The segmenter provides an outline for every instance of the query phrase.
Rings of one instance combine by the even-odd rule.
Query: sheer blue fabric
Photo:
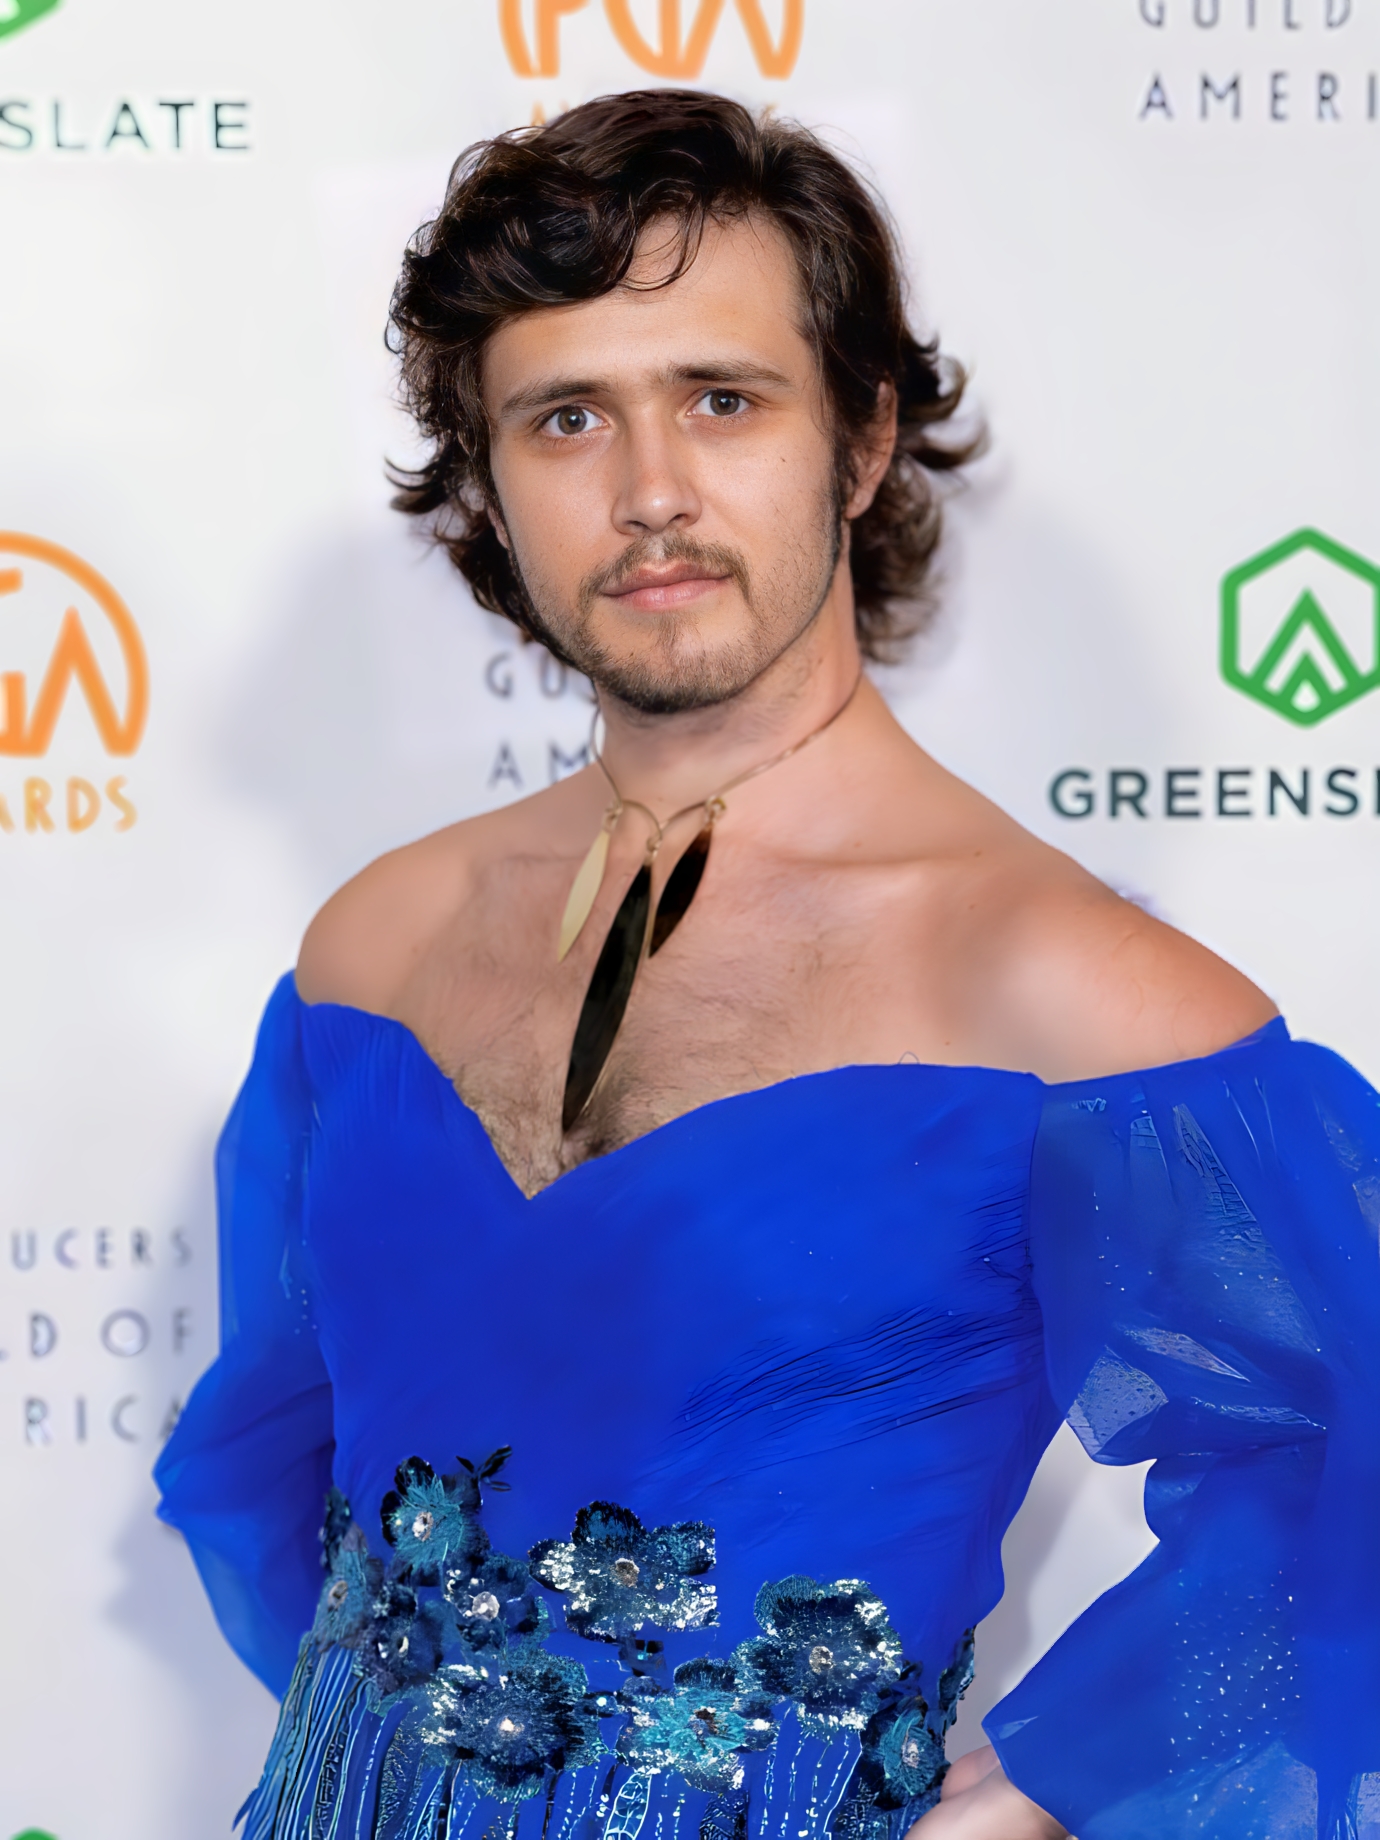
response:
[[[1351,1067],[1273,1024],[1254,1040],[1204,1060],[1048,1092],[1032,1166],[1029,1240],[1053,1392],[1093,1457],[1109,1463],[1155,1460],[1144,1491],[1147,1518],[1160,1546],[1136,1572],[1088,1611],[987,1722],[1010,1776],[1087,1840],[1109,1837],[1380,1835],[1380,1714],[1380,1100]]]
[[[667,1664],[730,1663],[764,1642],[759,1590],[769,1581],[866,1582],[930,1708],[967,1632],[1001,1596],[1000,1540],[1062,1415],[1099,1462],[1154,1462],[1145,1497],[1157,1551],[1073,1626],[987,1723],[1010,1777],[1084,1840],[1199,1834],[1217,1840],[1342,1840],[1380,1822],[1380,1435],[1380,1123],[1376,1095],[1343,1062],[1272,1025],[1243,1044],[1198,1061],[1061,1088],[1001,1070],[901,1065],[811,1075],[704,1107],[524,1198],[449,1081],[402,1026],[346,1007],[302,1005],[289,978],[276,990],[220,1149],[223,1345],[159,1462],[164,1518],[185,1531],[227,1638],[286,1703],[281,1740],[249,1819],[251,1835],[482,1833],[495,1817],[523,1836],[682,1832],[682,1809],[709,1834],[860,1833],[843,1785],[876,1736],[860,1714],[809,1762],[808,1672],[778,1744],[782,1765],[748,1756],[728,1819],[722,1797],[656,1805],[634,1752],[605,1725],[612,1771],[548,1773],[546,1799],[498,1803],[467,1764],[398,1777],[400,1701],[364,1696],[352,1654],[319,1638],[323,1504],[333,1482],[381,1561],[380,1502],[413,1454],[442,1471],[510,1445],[505,1491],[484,1494],[485,1536],[506,1555],[566,1541],[588,1503],[620,1503],[649,1528],[712,1527],[717,1620],[664,1631]],[[592,1694],[626,1688],[626,1653],[585,1639],[554,1598],[545,1650],[585,1669]],[[924,1806],[892,1799],[891,1833]]]

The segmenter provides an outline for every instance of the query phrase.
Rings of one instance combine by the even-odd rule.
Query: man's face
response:
[[[492,426],[492,466],[501,519],[497,521],[545,637],[588,676],[633,707],[658,713],[717,704],[746,688],[809,627],[829,593],[840,563],[834,451],[812,348],[800,328],[802,313],[796,265],[783,235],[767,222],[710,225],[689,271],[667,287],[646,286],[668,270],[668,231],[651,226],[628,285],[590,302],[526,313],[494,334],[484,351],[483,390]]]

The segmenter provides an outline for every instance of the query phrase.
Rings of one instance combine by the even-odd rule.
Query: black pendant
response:
[[[713,834],[713,821],[706,823],[679,859],[667,880],[657,907],[652,927],[649,955],[654,955],[667,941],[686,913],[699,887],[706,867]]]
[[[562,1111],[562,1133],[569,1133],[589,1103],[614,1043],[628,1003],[647,938],[651,890],[651,864],[644,864],[638,871],[616,913],[598,959],[583,1002],[570,1055]]]

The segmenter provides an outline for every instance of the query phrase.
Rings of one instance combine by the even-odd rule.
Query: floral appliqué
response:
[[[334,1544],[330,1577],[321,1595],[310,1635],[321,1650],[334,1643],[356,1649],[366,1641],[375,1615],[375,1604],[384,1583],[384,1564],[369,1554],[365,1538],[359,1526],[350,1523],[337,1542],[327,1544],[328,1552]]]
[[[480,1468],[461,1458],[458,1474],[439,1477],[428,1463],[415,1455],[397,1469],[394,1490],[385,1495],[380,1511],[383,1535],[395,1554],[395,1575],[420,1584],[435,1584],[447,1566],[476,1566],[488,1551],[490,1540],[477,1519],[481,1502],[480,1483],[485,1480],[498,1489],[508,1486],[493,1479],[511,1452],[507,1447],[495,1452]]]
[[[773,1700],[753,1675],[728,1662],[704,1658],[686,1662],[675,1670],[671,1692],[644,1677],[635,1679],[620,1697],[630,1715],[617,1740],[617,1755],[636,1770],[675,1770],[693,1787],[719,1794],[741,1786],[744,1754],[769,1749],[776,1737]]]
[[[714,1563],[714,1532],[700,1522],[648,1529],[630,1510],[599,1501],[579,1511],[570,1542],[547,1540],[531,1549],[532,1569],[541,1582],[562,1595],[566,1625],[581,1636],[605,1642],[625,1642],[646,1626],[672,1630],[701,1629],[718,1621],[716,1587],[698,1582]]]
[[[741,1822],[746,1759],[775,1745],[783,1709],[793,1707],[804,1734],[827,1740],[847,1731],[859,1735],[862,1753],[840,1812],[840,1833],[868,1834],[885,1810],[919,1809],[936,1795],[945,1770],[943,1740],[972,1672],[972,1634],[940,1678],[932,1715],[880,1598],[858,1579],[828,1583],[797,1575],[762,1587],[754,1608],[763,1634],[740,1643],[728,1659],[700,1656],[667,1671],[661,1642],[645,1632],[685,1632],[712,1627],[718,1620],[712,1529],[699,1521],[649,1528],[627,1508],[598,1501],[579,1511],[571,1539],[539,1541],[524,1560],[493,1551],[480,1519],[483,1487],[507,1487],[497,1476],[510,1454],[506,1447],[478,1465],[459,1458],[456,1474],[439,1475],[419,1457],[402,1464],[380,1510],[390,1561],[374,1558],[342,1497],[332,1491],[322,1540],[329,1571],[309,1640],[319,1652],[333,1646],[350,1651],[376,1708],[406,1702],[409,1728],[430,1754],[479,1794],[517,1803],[551,1786],[562,1772],[594,1763],[611,1750],[637,1781],[663,1771],[708,1794],[735,1834]],[[581,1663],[546,1647],[552,1619],[543,1590],[558,1597],[567,1630],[592,1642],[618,1646],[623,1685],[592,1691]],[[621,1720],[608,1743],[599,1725]]]
[[[882,1689],[897,1681],[903,1664],[902,1646],[888,1619],[885,1605],[865,1584],[852,1579],[824,1585],[801,1575],[763,1586],[754,1605],[758,1621],[767,1634],[741,1644],[734,1658],[755,1672],[773,1696],[793,1699],[805,1728],[823,1737],[842,1727],[862,1731],[877,1709]]]
[[[473,1650],[504,1647],[511,1639],[532,1638],[540,1640],[550,1627],[550,1614],[528,1567],[520,1561],[491,1551],[477,1566],[461,1565],[448,1568],[442,1577],[443,1596],[453,1613],[462,1639]]]
[[[420,1600],[415,1589],[395,1581],[386,1581],[374,1601],[369,1620],[356,1644],[360,1668],[380,1703],[430,1680],[440,1663],[448,1634],[444,1613],[435,1602]]]
[[[883,1691],[879,1707],[862,1734],[862,1755],[853,1794],[854,1812],[860,1805],[888,1812],[907,1807],[917,1815],[934,1802],[947,1770],[944,1740],[957,1715],[959,1702],[974,1678],[974,1632],[969,1629],[961,1639],[950,1662],[938,1678],[935,1707],[931,1710],[919,1689],[919,1669],[905,1666],[895,1685]]]
[[[596,1761],[606,1749],[598,1731],[599,1711],[589,1704],[585,1671],[578,1663],[532,1645],[515,1654],[454,1663],[441,1669],[427,1691],[428,1713],[423,1728],[423,1741],[458,1769],[477,1791],[505,1800],[520,1800],[536,1793],[552,1774]]]

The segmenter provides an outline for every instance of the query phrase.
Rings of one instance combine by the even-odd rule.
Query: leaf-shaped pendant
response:
[[[607,864],[612,832],[611,819],[616,815],[611,812],[606,817],[578,872],[570,892],[561,922],[558,946],[558,963],[563,961],[581,933],[599,893]]]
[[[706,867],[713,834],[713,821],[712,817],[702,828],[677,862],[666,883],[657,906],[652,928],[649,955],[654,955],[672,934],[686,913],[699,887]]]
[[[568,1133],[589,1103],[617,1036],[647,941],[651,888],[651,863],[644,863],[637,873],[614,918],[595,967],[582,1005],[569,1060],[562,1112],[562,1133]]]

